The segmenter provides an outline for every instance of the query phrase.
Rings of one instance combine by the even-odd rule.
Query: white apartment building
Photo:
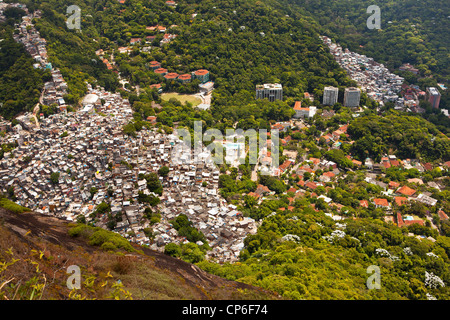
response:
[[[338,102],[338,88],[330,86],[324,88],[323,101],[323,105],[329,105],[331,106]]]
[[[344,94],[344,106],[349,107],[358,107],[360,102],[360,89],[353,87],[349,87],[351,88],[346,88]]]
[[[282,100],[283,98],[283,92],[282,85],[280,84],[265,84],[261,85],[257,85],[256,88],[256,99],[267,99],[272,102],[276,100]]]

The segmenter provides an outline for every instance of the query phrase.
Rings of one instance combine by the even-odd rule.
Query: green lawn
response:
[[[171,100],[169,99],[174,98],[181,102],[183,104],[187,101],[191,103],[194,106],[196,106],[202,103],[202,100],[199,98],[195,96],[191,95],[184,95],[176,93],[165,93],[161,95],[161,99],[165,100],[166,101]]]

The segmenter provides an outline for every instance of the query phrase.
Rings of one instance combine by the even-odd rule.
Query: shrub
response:
[[[179,257],[181,254],[181,248],[177,245],[174,243],[170,243],[165,246],[164,254],[174,257]]]
[[[19,205],[6,198],[1,198],[0,201],[0,207],[15,213],[19,213],[31,211],[30,209]]]
[[[111,250],[115,251],[118,249],[123,249],[129,252],[135,251],[134,250],[130,243],[124,238],[118,234],[104,229],[81,224],[77,224],[77,225],[69,230],[69,235],[73,237],[81,236],[88,239],[90,245],[100,246],[103,250]]]
[[[106,251],[116,251],[117,249],[117,248],[112,242],[108,241],[106,242],[104,242],[101,246],[102,249]]]

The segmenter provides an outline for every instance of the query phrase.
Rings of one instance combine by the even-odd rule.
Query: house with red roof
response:
[[[376,198],[374,199],[373,200],[373,201],[376,207],[379,208],[389,208],[390,206],[388,201],[386,200],[388,199],[380,198]]]
[[[314,116],[316,109],[315,107],[302,107],[301,105],[301,101],[296,101],[293,110],[294,108],[295,113],[294,118],[304,118],[308,117],[310,118]]]
[[[165,2],[167,6],[172,7],[176,7],[177,5],[177,3],[175,1],[169,0]]]
[[[199,79],[202,83],[208,82],[210,74],[208,70],[204,69],[199,69],[194,72],[194,77],[195,79]]]
[[[408,201],[406,197],[404,197],[398,196],[394,198],[394,200],[397,206],[400,206],[407,203]]]
[[[287,190],[287,193],[291,192],[295,194],[297,190],[298,189],[296,189],[293,187],[291,187],[291,188]]]
[[[285,160],[285,162],[279,166],[279,168],[282,173],[286,171],[290,165],[294,163],[293,162],[289,160]]]
[[[290,127],[290,123],[288,122],[277,122],[271,126],[271,129],[275,129],[280,131],[281,132],[287,132],[287,131]]]
[[[133,45],[140,43],[141,43],[142,39],[140,38],[131,38],[130,40],[130,44]]]
[[[164,77],[165,79],[170,81],[172,80],[176,80],[178,78],[179,74],[174,72],[170,72],[172,73],[168,73],[164,75]]]
[[[159,74],[163,76],[167,74],[168,72],[168,70],[164,68],[159,68],[153,71],[157,74]]]
[[[157,117],[155,116],[149,116],[147,117],[147,121],[148,121],[152,124],[156,124],[157,120]]]
[[[178,81],[182,83],[187,83],[191,82],[191,80],[192,76],[189,74],[181,74],[180,76],[179,74]]]
[[[347,124],[342,126],[338,129],[344,133],[347,133],[348,125],[349,124]]]
[[[423,226],[424,225],[424,221],[421,219],[416,220],[414,219],[403,219],[401,213],[399,212],[397,212],[397,223],[398,227],[406,226],[414,224],[418,224]]]
[[[256,193],[260,195],[265,195],[263,194],[269,193],[271,192],[269,188],[268,187],[261,184],[259,184],[256,189],[255,192]]]
[[[157,61],[152,61],[149,63],[149,67],[153,70],[155,70],[161,68],[161,63]]]
[[[393,166],[398,167],[400,166],[400,162],[396,159],[394,160],[390,160],[390,165]]]
[[[163,91],[162,86],[161,84],[153,84],[149,86],[151,89],[155,88],[160,93]]]
[[[404,222],[400,212],[397,212],[396,216],[397,218],[397,223],[398,227],[400,227],[404,226]]]
[[[329,182],[336,176],[332,171],[328,171],[328,172],[323,173],[319,178],[320,181],[325,182]]]
[[[255,198],[257,200],[259,199],[260,195],[254,192],[250,192],[249,191],[248,196]]]
[[[390,189],[394,189],[393,190],[398,188],[400,187],[400,183],[394,181],[390,181],[388,185],[389,190]]]
[[[369,205],[368,200],[360,200],[360,206],[367,208],[368,208]]]
[[[332,137],[328,134],[321,136],[325,139],[325,143],[328,144],[332,141]]]
[[[313,190],[314,190],[318,187],[317,186],[314,182],[309,181],[305,183],[305,186]]]
[[[447,214],[442,210],[439,210],[438,213],[440,220],[448,220],[449,218]]]
[[[397,193],[407,196],[411,196],[417,191],[407,186],[402,186],[401,188],[397,189],[396,193]]]
[[[310,161],[313,162],[314,165],[316,165],[320,163],[320,159],[312,157],[311,157],[306,161]]]

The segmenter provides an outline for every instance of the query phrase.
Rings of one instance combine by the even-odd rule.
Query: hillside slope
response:
[[[277,295],[249,285],[224,279],[207,273],[195,266],[185,262],[145,248],[134,246],[136,251],[132,253],[120,253],[106,252],[98,247],[92,246],[81,238],[69,236],[68,231],[72,225],[56,218],[29,213],[15,214],[0,208],[0,299],[93,299],[128,298],[139,299],[276,299]],[[71,275],[66,272],[70,265],[79,266],[81,271],[81,289],[71,292],[67,287],[66,282]]]

